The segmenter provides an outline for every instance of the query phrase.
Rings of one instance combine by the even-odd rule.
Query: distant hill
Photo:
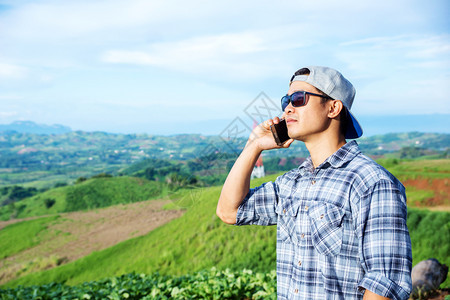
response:
[[[220,136],[206,136],[195,134],[188,134],[169,136],[157,136],[145,134],[116,134],[101,132],[72,131],[61,134],[52,134],[20,133],[12,131],[0,132],[0,186],[23,185],[46,189],[62,182],[70,183],[80,177],[88,177],[101,173],[116,175],[123,173],[127,175],[140,176],[147,171],[147,179],[161,178],[173,173],[195,174],[207,178],[213,169],[220,172],[229,168],[245,143],[246,139],[225,139]],[[396,133],[360,138],[358,142],[363,152],[377,159],[388,156],[392,158],[414,158],[425,156],[432,158],[447,158],[450,141],[450,134],[436,133],[409,132],[407,133]],[[282,164],[276,159],[287,158],[303,158],[309,155],[304,143],[294,142],[289,149],[280,149],[264,152],[263,159],[268,166],[273,166],[272,172],[285,170],[276,168]]]
[[[11,131],[22,133],[45,134],[61,134],[71,132],[71,128],[63,125],[55,124],[54,125],[38,124],[31,121],[15,121],[10,124],[0,124],[0,132]]]
[[[87,210],[110,206],[112,205],[137,202],[160,197],[164,192],[165,187],[161,183],[154,181],[149,181],[145,179],[124,176],[122,177],[98,177],[84,180],[73,185],[54,188],[24,199],[9,203],[8,205],[0,206],[0,220],[7,220],[11,218],[24,218],[64,212]]]
[[[397,151],[405,147],[413,147],[430,150],[439,151],[444,151],[450,147],[450,134],[414,132],[405,132],[403,133],[392,133],[372,136],[370,137],[363,137],[357,140],[363,151],[367,151],[368,154],[392,152]]]

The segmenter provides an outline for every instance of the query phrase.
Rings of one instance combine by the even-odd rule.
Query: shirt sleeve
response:
[[[412,263],[411,242],[406,222],[407,216],[406,197],[404,191],[391,181],[387,180],[380,180],[361,197],[357,217],[357,234],[360,240],[359,247],[360,258],[365,274],[359,285],[360,292],[366,289],[379,295],[393,299],[408,299],[412,287],[411,274]]]
[[[239,207],[236,218],[236,225],[275,225],[277,222],[277,215],[275,211],[278,195],[275,182],[267,182],[260,186],[250,190]]]

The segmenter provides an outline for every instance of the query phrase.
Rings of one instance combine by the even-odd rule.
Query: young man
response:
[[[363,135],[361,127],[350,111],[356,91],[351,83],[335,70],[330,68],[313,66],[298,70],[291,79],[287,95],[282,98],[281,103],[290,138],[282,147],[287,148],[295,139],[304,142],[311,156],[300,166],[277,178],[275,182],[268,182],[254,189],[249,188],[251,172],[256,161],[262,151],[278,148],[270,130],[270,125],[280,122],[278,118],[265,121],[253,131],[246,146],[232,168],[223,187],[217,207],[217,214],[225,223],[240,225],[277,225],[277,299],[407,299],[411,291],[411,244],[406,222],[407,211],[404,187],[393,175],[361,153],[356,141],[345,142]]]

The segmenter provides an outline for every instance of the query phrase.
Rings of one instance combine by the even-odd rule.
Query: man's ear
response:
[[[331,118],[336,118],[344,108],[343,103],[339,100],[331,100],[330,102],[329,100],[329,105],[328,110],[329,108],[328,117]]]

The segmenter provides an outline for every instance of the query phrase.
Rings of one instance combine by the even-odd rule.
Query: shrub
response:
[[[47,198],[44,201],[45,205],[47,209],[51,208],[55,203],[56,201],[55,199]]]

